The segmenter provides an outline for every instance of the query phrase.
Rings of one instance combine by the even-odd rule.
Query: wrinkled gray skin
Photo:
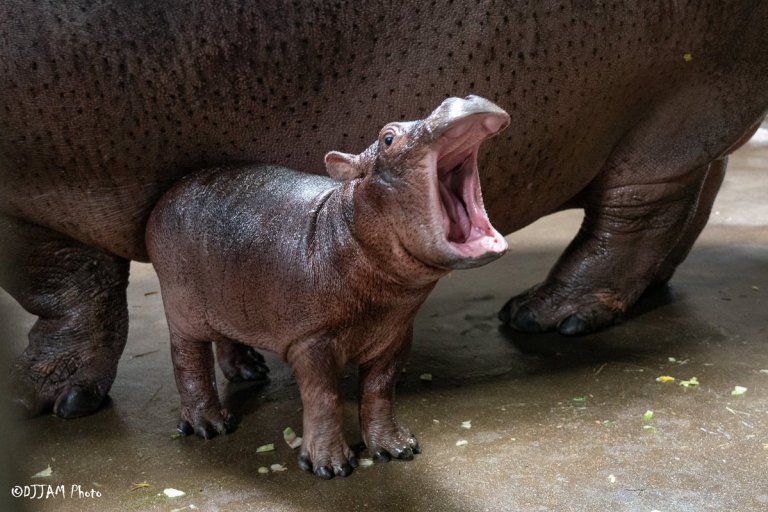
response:
[[[6,0],[0,4],[0,193],[0,238],[6,251],[2,284],[28,311],[40,316],[26,350],[13,366],[19,402],[31,414],[50,408],[63,417],[86,414],[98,408],[112,383],[126,334],[127,259],[147,260],[142,234],[154,203],[180,176],[211,165],[258,160],[322,173],[323,154],[332,146],[360,152],[377,129],[392,119],[423,119],[443,98],[474,93],[488,98],[512,114],[513,127],[484,147],[481,159],[486,206],[496,228],[507,234],[561,208],[582,207],[587,213],[582,229],[542,285],[512,300],[502,311],[502,320],[517,328],[532,331],[558,329],[567,335],[588,332],[614,322],[648,287],[668,280],[704,226],[725,169],[726,157],[756,126],[768,107],[768,5],[764,0],[640,1],[590,2],[543,1],[365,2],[204,0],[192,3]],[[263,374],[262,363],[236,344],[221,357],[222,365],[249,379]]]
[[[475,267],[498,258],[507,250],[507,242],[490,224],[482,206],[476,162],[478,145],[510,122],[505,112],[486,100],[473,97],[448,99],[423,121],[386,124],[375,143],[359,155],[331,152],[325,158],[329,174],[343,181],[269,165],[250,165],[206,170],[182,180],[160,199],[147,225],[147,249],[159,277],[171,338],[171,351],[181,402],[180,431],[208,438],[232,430],[235,420],[221,405],[216,389],[212,343],[225,346],[235,343],[276,352],[291,365],[302,395],[304,421],[299,466],[324,478],[349,475],[358,462],[343,436],[343,403],[340,391],[341,376],[348,363],[360,364],[360,422],[364,443],[377,460],[410,459],[421,450],[413,434],[397,421],[394,409],[395,382],[409,354],[415,313],[439,279],[453,269]]]

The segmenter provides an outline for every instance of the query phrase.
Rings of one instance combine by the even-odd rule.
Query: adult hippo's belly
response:
[[[484,1],[375,3],[308,1],[283,2],[201,1],[182,6],[143,0],[111,5],[89,0],[41,4],[10,0],[0,3],[0,213],[5,272],[0,273],[3,286],[40,320],[30,333],[30,345],[13,366],[19,401],[32,414],[48,408],[67,418],[97,409],[112,384],[128,326],[125,293],[128,259],[147,260],[143,228],[155,202],[179,177],[206,166],[242,161],[262,161],[320,173],[327,150],[361,151],[387,120],[422,118],[445,97],[478,94],[493,100],[512,114],[512,127],[484,148],[480,160],[486,208],[498,229],[506,234],[563,207],[585,208],[584,226],[543,284],[510,301],[501,312],[502,320],[521,330],[558,329],[567,335],[588,332],[614,322],[649,285],[668,280],[704,226],[725,168],[725,156],[754,130],[768,107],[768,4],[757,0],[706,0],[686,9],[663,2],[498,2]],[[265,370],[257,355],[235,348],[225,355],[244,378],[257,378]]]

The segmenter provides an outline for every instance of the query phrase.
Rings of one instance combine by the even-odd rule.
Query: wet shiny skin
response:
[[[326,158],[332,174],[344,182],[273,166],[248,166],[206,170],[191,176],[167,192],[154,210],[147,227],[147,247],[159,277],[171,336],[171,353],[182,406],[180,432],[208,438],[234,430],[235,418],[218,402],[210,342],[222,343],[230,351],[237,345],[271,350],[292,366],[304,402],[303,439],[298,466],[321,477],[348,476],[358,462],[343,436],[340,374],[349,362],[360,365],[360,421],[363,439],[369,452],[378,460],[411,459],[421,449],[413,434],[395,418],[394,386],[409,353],[415,313],[437,281],[451,269],[477,266],[502,256],[507,246],[502,236],[491,227],[484,210],[472,219],[490,230],[488,244],[467,241],[473,247],[463,252],[444,227],[437,205],[423,203],[432,195],[439,170],[434,166],[446,144],[476,156],[478,144],[495,133],[488,131],[487,117],[500,121],[489,124],[499,130],[508,123],[508,116],[496,106],[478,97],[448,99],[423,121],[384,126],[378,140],[359,156],[332,151]],[[422,212],[408,215],[403,208],[416,198],[422,198]],[[468,162],[465,174],[478,184],[475,160]],[[451,130],[458,125],[465,132],[459,136]],[[249,378],[235,373],[236,381]],[[476,185],[470,193],[481,195]]]

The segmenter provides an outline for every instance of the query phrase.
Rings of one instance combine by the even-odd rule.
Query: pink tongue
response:
[[[469,236],[471,229],[471,224],[466,209],[457,197],[440,181],[439,187],[443,208],[446,214],[443,220],[443,225],[448,241],[456,243],[464,243]]]

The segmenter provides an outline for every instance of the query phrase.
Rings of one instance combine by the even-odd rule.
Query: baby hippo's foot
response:
[[[499,319],[514,329],[523,332],[541,332],[556,330],[565,335],[572,336],[588,334],[617,323],[622,317],[628,305],[612,290],[572,290],[559,288],[548,283],[542,283],[511,299],[504,305],[499,313]]]
[[[179,433],[186,436],[194,433],[205,439],[210,439],[220,434],[223,435],[234,431],[237,425],[237,419],[225,409],[221,408],[208,408],[191,411],[189,410],[183,410],[181,418],[177,427]]]
[[[415,454],[421,453],[421,448],[415,436],[402,426],[395,423],[388,427],[377,426],[369,427],[366,437],[365,443],[369,452],[376,462],[388,462],[393,458],[404,460],[413,460]]]
[[[219,365],[226,378],[231,382],[254,381],[261,381],[266,380],[269,369],[266,365],[263,355],[250,347],[236,342],[228,341],[220,341],[216,343],[216,352]]]
[[[352,473],[353,469],[357,467],[358,463],[354,453],[341,436],[331,442],[322,442],[318,439],[314,441],[305,439],[298,460],[299,467],[304,471],[311,472],[324,479],[330,479],[336,476],[346,477]]]

